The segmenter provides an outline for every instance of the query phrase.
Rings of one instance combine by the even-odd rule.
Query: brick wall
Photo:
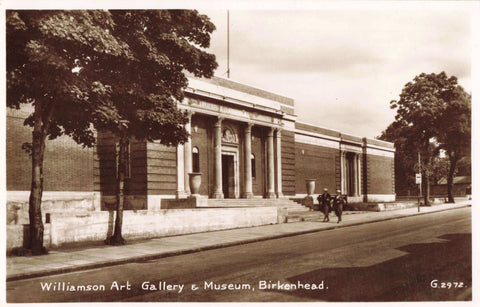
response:
[[[265,141],[266,133],[261,127],[253,126],[252,129],[252,134],[253,138],[251,144],[252,155],[253,153],[255,157],[256,178],[252,178],[252,191],[255,196],[264,196],[265,192],[266,182],[266,176],[265,178],[266,170],[266,163],[265,150],[266,146]]]
[[[99,132],[97,138],[97,143],[96,156],[98,160],[98,169],[95,170],[96,176],[97,185],[104,196],[112,195],[116,195],[116,166],[115,139],[110,132]],[[139,141],[131,141],[130,152],[131,157],[130,162],[130,178],[125,179],[125,195],[146,195],[146,190],[147,186],[146,179],[147,170],[146,161],[146,147],[145,142]]]
[[[44,191],[93,191],[94,187],[93,162],[93,148],[84,148],[73,141],[70,137],[63,136],[54,140],[47,140],[46,145],[44,161]],[[31,180],[31,160],[29,155],[21,148],[23,143],[32,141],[32,128],[23,125],[24,120],[28,115],[30,110],[15,110],[7,109],[6,130],[6,158],[7,190],[14,191],[26,191],[30,190]]]
[[[394,174],[392,170],[394,169],[393,158],[387,157],[378,156],[369,154],[366,158],[367,168],[367,190],[368,194],[395,194],[394,183]]]
[[[211,122],[208,118],[201,116],[194,116],[192,119],[192,149],[196,146],[199,150],[199,163],[200,171],[202,174],[202,182],[199,193],[202,195],[210,195],[213,191],[213,173],[209,172],[209,161],[213,161],[213,153],[209,149],[210,144],[209,139],[211,136],[209,132],[211,126]],[[194,131],[194,127],[196,127],[198,131]],[[212,177],[208,175],[212,173]]]
[[[341,190],[341,183],[342,177],[341,179],[342,174],[341,169],[341,153],[339,149],[337,153],[335,156],[335,191],[337,190]]]
[[[295,159],[296,179],[296,194],[305,194],[306,190],[305,179],[317,179],[314,193],[321,193],[322,189],[327,187],[330,191],[334,191],[337,185],[337,162],[338,150],[324,147],[301,143],[297,142],[295,150],[296,160]]]
[[[177,187],[177,168],[176,164],[177,158],[177,151],[176,147],[170,147],[156,143],[147,142],[147,155],[146,159],[147,163],[147,177],[146,179],[148,183],[147,190],[148,195],[175,195]]]
[[[295,187],[296,183],[295,178],[295,145],[294,132],[287,131],[283,130],[282,133],[281,149],[282,167],[282,188],[284,196],[294,196],[296,191]]]

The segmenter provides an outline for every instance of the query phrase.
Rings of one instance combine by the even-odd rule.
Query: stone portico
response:
[[[191,194],[188,181],[189,173],[198,172],[202,173],[202,180],[201,195],[216,199],[231,198],[276,198],[283,197],[282,180],[282,156],[281,152],[282,130],[288,120],[280,102],[263,98],[231,89],[217,86],[201,80],[193,79],[190,83],[185,100],[179,104],[179,108],[186,110],[189,115],[189,120],[186,126],[191,135],[186,143],[177,147],[177,187],[176,194],[177,198],[184,198]]]

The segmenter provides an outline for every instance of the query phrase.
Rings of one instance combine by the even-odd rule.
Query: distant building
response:
[[[471,194],[471,176],[457,176],[453,178],[452,192],[453,196],[459,196],[464,197]],[[447,187],[447,178],[443,178],[436,184],[431,186],[431,195],[447,195],[448,192]]]

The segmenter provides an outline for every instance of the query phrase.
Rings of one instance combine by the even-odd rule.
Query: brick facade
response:
[[[264,195],[266,190],[265,191],[266,181],[265,174],[266,170],[265,166],[266,162],[265,150],[264,131],[258,127],[252,127],[252,134],[253,138],[251,144],[252,149],[252,153],[255,158],[255,176],[252,180],[252,191],[254,195]]]
[[[367,155],[366,159],[367,161],[367,190],[369,194],[395,194],[394,185],[394,174],[392,171],[392,167],[393,159],[388,157],[384,157],[371,155]]]
[[[211,128],[213,124],[210,118],[203,116],[198,116],[194,115],[192,118],[192,124],[191,122],[192,130],[192,148],[197,147],[199,151],[199,170],[202,175],[202,184],[200,188],[200,195],[210,195],[209,191],[213,190],[213,176],[209,175],[214,171],[209,169],[212,166],[207,162],[212,158],[213,152],[211,149],[212,145],[212,141]]]
[[[338,154],[338,150],[309,144],[296,143],[295,149],[296,165],[295,163],[296,193],[299,194],[306,194],[306,179],[316,179],[315,193],[321,193],[323,188],[327,188],[331,191],[335,190],[337,185],[336,180],[337,169],[336,164],[336,158]]]
[[[294,133],[289,131],[282,131],[282,141],[281,145],[282,149],[281,155],[282,159],[282,184],[283,194],[286,196],[294,196],[296,191],[296,179],[295,164],[296,158]]]
[[[316,195],[326,188],[333,192],[338,189],[355,199],[363,198],[368,201],[368,195],[393,197],[395,193],[394,147],[391,143],[343,134],[338,131],[296,121],[290,109],[294,105],[291,99],[226,80],[215,78],[208,84],[237,91],[245,91],[253,101],[243,101],[218,95],[230,93],[222,90],[217,93],[189,90],[186,101],[179,105],[192,111],[191,126],[191,148],[199,151],[199,171],[203,174],[200,195],[211,197],[215,189],[214,148],[214,125],[218,117],[222,118],[222,132],[228,126],[238,138],[235,144],[222,144],[222,150],[229,150],[236,160],[235,180],[236,198],[245,190],[245,159],[250,158],[245,156],[245,126],[251,123],[251,153],[255,158],[251,192],[257,197],[265,197],[268,188],[267,137],[274,131],[275,188],[277,192],[281,187],[284,197],[292,197],[306,193],[305,179],[316,179]],[[44,191],[73,191],[100,192],[106,203],[112,203],[116,192],[115,137],[101,130],[97,136],[97,145],[93,148],[83,148],[68,137],[64,136],[52,141],[47,141],[44,166],[45,172]],[[186,159],[177,147],[168,147],[155,142],[131,141],[130,152],[130,176],[125,183],[125,194],[131,197],[126,209],[147,209],[148,197],[155,196],[159,199],[175,197],[183,185],[185,171],[177,159]],[[23,127],[23,121],[32,110],[8,110],[6,147],[7,163],[7,191],[30,191],[30,180],[31,164],[29,156],[21,148],[22,143],[31,141],[31,127]],[[278,167],[281,167],[281,180],[278,180]],[[264,105],[258,105],[266,99],[272,100]],[[231,92],[233,96],[240,97],[237,92]],[[214,86],[207,90],[217,90]],[[281,146],[276,146],[278,139]],[[289,109],[287,113],[281,111]]]
[[[44,191],[93,191],[94,187],[94,148],[84,148],[76,143],[70,138],[65,135],[54,140],[47,140],[44,159]],[[21,110],[17,110],[7,109],[7,113],[6,124],[7,128],[6,139],[6,153],[7,161],[6,165],[7,191],[29,191],[31,184],[31,158],[22,148],[22,144],[26,142],[32,142],[32,128],[22,124],[32,108],[26,108]]]
[[[176,147],[170,147],[157,143],[147,143],[146,145],[147,150],[146,154],[147,166],[147,191],[148,195],[175,195],[177,178],[176,160],[177,158]]]

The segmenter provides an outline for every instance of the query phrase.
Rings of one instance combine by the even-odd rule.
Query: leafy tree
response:
[[[435,167],[434,163],[440,149],[444,149],[449,157],[449,176],[451,180],[449,184],[449,201],[453,201],[451,194],[451,186],[457,160],[466,154],[470,138],[470,97],[457,82],[456,76],[448,77],[444,72],[427,74],[423,73],[415,77],[412,82],[408,82],[402,90],[399,100],[391,100],[391,109],[397,109],[395,121],[384,133],[382,137],[394,139],[403,145],[405,155],[410,158],[404,160],[408,163],[413,162],[418,152],[422,155],[422,181],[425,187],[425,204],[428,204],[430,181],[430,177]],[[392,133],[393,128],[397,131]]]
[[[448,202],[454,203],[454,199],[452,193],[453,180],[455,175],[457,164],[461,159],[470,156],[471,146],[471,95],[465,92],[461,86],[457,85],[457,81],[455,77],[451,77],[453,78],[449,88],[443,93],[440,102],[442,110],[437,122],[438,132],[437,139],[439,143],[439,148],[445,151],[449,164],[447,179],[447,184]]]
[[[184,127],[186,120],[185,114],[177,109],[175,102],[183,99],[183,90],[189,83],[183,72],[188,71],[197,76],[211,77],[216,66],[215,56],[204,51],[209,47],[210,35],[215,29],[208,17],[192,10],[124,10],[113,11],[95,10],[55,11],[43,10],[39,11],[7,11],[7,106],[16,108],[25,103],[33,104],[34,110],[24,123],[33,127],[31,150],[32,154],[32,181],[29,208],[31,241],[29,247],[34,255],[46,252],[43,246],[43,225],[41,217],[41,201],[43,189],[43,158],[46,138],[53,139],[61,135],[67,135],[83,146],[93,146],[95,142],[94,131],[106,129],[114,133],[120,140],[117,209],[114,234],[108,241],[113,244],[124,244],[121,232],[123,212],[123,192],[125,169],[125,149],[130,138],[157,140],[166,145],[174,145],[184,142],[188,135]]]
[[[415,191],[417,188],[415,182],[415,168],[413,167],[418,161],[414,147],[409,144],[408,134],[408,130],[398,122],[392,122],[382,133],[378,138],[385,141],[393,142],[396,150],[395,153],[395,185],[397,194],[401,194],[406,192]]]
[[[433,159],[432,163],[432,167],[431,178],[433,183],[437,183],[442,179],[447,177],[448,175],[449,170],[450,166],[450,162],[447,158],[443,158],[443,157],[438,156]]]
[[[464,157],[460,159],[459,160],[457,163],[457,169],[458,171],[456,175],[463,176],[471,176],[471,152]],[[471,150],[471,146],[470,145],[470,149],[469,152]]]

